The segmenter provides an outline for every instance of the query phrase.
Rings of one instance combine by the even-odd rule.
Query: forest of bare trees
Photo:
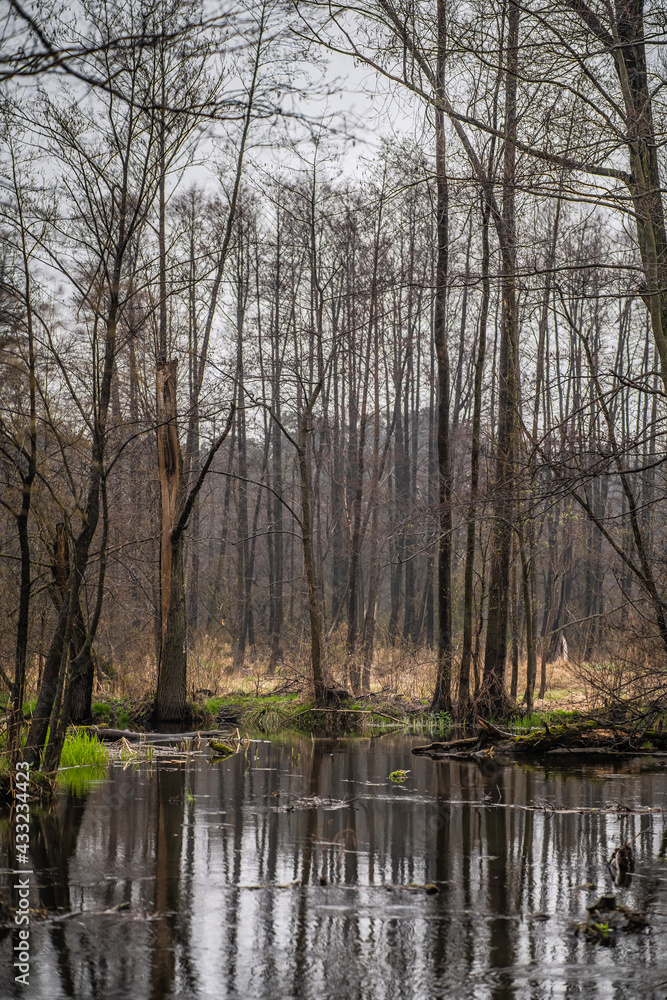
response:
[[[69,720],[88,720],[93,690],[148,669],[157,719],[184,718],[195,666],[208,657],[222,679],[259,664],[264,674],[302,677],[319,704],[377,689],[388,649],[407,673],[419,655],[432,672],[432,710],[467,716],[474,705],[496,714],[544,696],[548,664],[559,657],[608,700],[661,703],[667,660],[666,480],[667,270],[664,188],[666,121],[665,7],[639,0],[432,2],[202,4],[176,0],[82,0],[67,16],[43,4],[7,3],[2,15],[0,229],[0,655],[11,720],[10,745],[18,752],[27,693],[37,697],[24,755],[48,769],[57,763]],[[345,88],[348,70],[374,98],[355,104]]]

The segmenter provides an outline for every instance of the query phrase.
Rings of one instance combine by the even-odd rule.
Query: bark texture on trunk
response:
[[[186,599],[184,583],[184,539],[182,534],[174,545],[170,544],[166,554],[169,561],[168,583],[169,587],[166,628],[163,628],[163,639],[160,661],[156,704],[159,720],[178,720],[184,717],[187,693],[187,622]],[[163,576],[163,586],[167,585]]]
[[[174,544],[173,536],[177,521],[182,483],[182,458],[177,425],[177,361],[169,360],[158,364],[156,384],[158,426],[157,431],[158,464],[161,502],[160,551],[160,653],[156,701],[158,718],[162,720],[182,718],[185,710],[187,675],[187,617],[185,599],[185,583],[182,537]]]

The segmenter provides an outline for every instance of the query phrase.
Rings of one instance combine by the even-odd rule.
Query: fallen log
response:
[[[416,755],[430,755],[432,751],[440,753],[449,753],[461,750],[471,749],[479,745],[479,736],[468,738],[464,738],[446,742],[434,742],[425,746],[414,747],[412,753]]]
[[[161,743],[179,743],[184,740],[208,739],[214,737],[229,735],[228,731],[222,730],[202,730],[191,732],[165,734],[150,732],[142,733],[104,727],[90,726],[88,727],[77,727],[105,741],[114,742],[123,738],[129,742],[160,744]]]
[[[430,756],[434,759],[449,757],[465,759],[495,754],[513,757],[555,755],[636,756],[649,755],[667,750],[667,733],[654,730],[632,731],[618,727],[606,727],[594,720],[577,724],[565,724],[550,726],[544,723],[544,728],[527,733],[514,734],[503,731],[482,719],[478,719],[479,730],[476,736],[444,742],[437,742],[412,748],[413,754]]]

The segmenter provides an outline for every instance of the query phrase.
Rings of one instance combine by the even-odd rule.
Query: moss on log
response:
[[[606,726],[595,720],[583,721],[577,724],[565,724],[550,726],[545,723],[543,728],[526,733],[513,734],[502,730],[482,719],[477,719],[479,727],[477,736],[445,742],[437,742],[412,748],[414,754],[430,756],[435,759],[443,757],[474,758],[494,752],[512,757],[543,756],[547,754],[599,755],[622,756],[644,755],[667,751],[667,733],[651,729],[634,729],[630,727]]]

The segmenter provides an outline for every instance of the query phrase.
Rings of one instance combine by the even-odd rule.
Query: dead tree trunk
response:
[[[186,698],[186,671],[182,667],[187,654],[187,617],[185,601],[183,548],[181,541],[174,546],[173,540],[182,488],[182,457],[177,428],[177,361],[171,360],[160,363],[157,372],[157,446],[161,504],[160,547],[160,593],[161,635],[156,702],[158,717],[165,720],[183,718]]]

